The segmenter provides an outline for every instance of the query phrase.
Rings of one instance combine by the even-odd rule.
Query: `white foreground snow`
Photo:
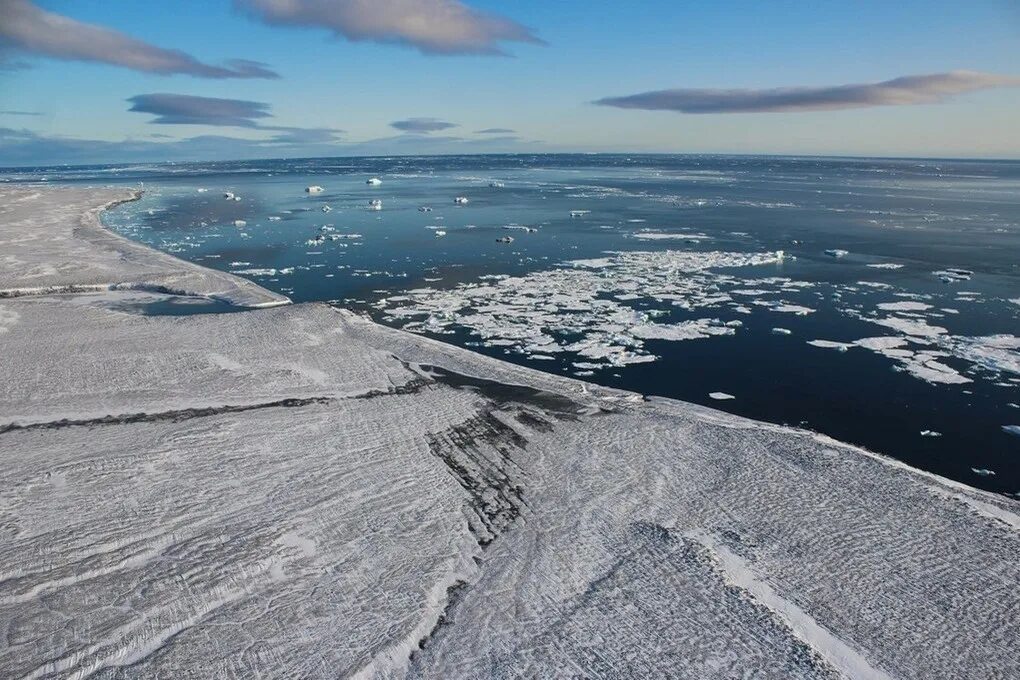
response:
[[[423,677],[970,678],[1009,677],[1019,666],[1020,519],[1016,504],[805,431],[763,424],[692,405],[615,391],[507,364],[314,304],[221,315],[146,318],[125,309],[163,296],[134,290],[0,299],[0,623],[0,677]],[[28,216],[18,206],[23,188],[0,191],[5,238],[17,240],[12,218],[26,231],[109,201],[109,193],[47,188]],[[2,281],[18,278],[8,253],[59,272],[95,271],[85,248],[45,250],[42,242],[0,255]],[[197,285],[211,281],[168,257],[139,274],[158,277],[163,262]],[[868,345],[896,349],[898,339],[872,339]],[[127,263],[117,280],[138,283]]]

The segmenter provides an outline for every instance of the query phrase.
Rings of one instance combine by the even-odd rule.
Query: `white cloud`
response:
[[[349,40],[399,44],[413,47],[427,54],[502,54],[501,42],[516,42],[543,44],[528,28],[507,18],[472,9],[458,0],[233,0],[236,7],[246,10],[269,24],[325,28]]]
[[[144,72],[160,74],[183,74],[206,78],[277,78],[277,74],[258,62],[246,60],[232,60],[221,66],[207,64],[182,51],[155,46],[102,26],[81,22],[65,16],[43,10],[27,0],[0,0],[0,48],[58,59],[104,63]],[[3,62],[16,66],[22,66],[22,62]]]

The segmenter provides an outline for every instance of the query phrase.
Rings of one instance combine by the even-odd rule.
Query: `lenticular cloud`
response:
[[[596,104],[621,108],[651,110],[664,110],[690,114],[784,112],[818,111],[917,104],[939,103],[955,95],[993,88],[1020,86],[1020,78],[970,71],[953,71],[948,73],[907,76],[877,83],[818,87],[801,87],[762,89],[668,89],[597,100]]]

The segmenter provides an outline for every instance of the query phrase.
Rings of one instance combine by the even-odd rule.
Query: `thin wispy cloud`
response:
[[[292,145],[333,144],[341,142],[340,134],[343,130],[332,128],[308,128],[284,126],[263,126],[259,129],[279,131],[280,133],[267,140],[271,144]]]
[[[0,127],[0,167],[29,166],[51,163],[68,164],[132,162],[145,161],[184,161],[355,155],[497,153],[516,152],[535,152],[543,150],[542,143],[537,141],[524,142],[515,138],[490,138],[466,140],[458,137],[407,134],[394,137],[342,143],[314,132],[314,128],[302,129],[309,134],[283,132],[267,139],[244,139],[222,135],[202,135],[180,139],[174,139],[158,133],[142,139],[128,139],[116,142],[39,134],[32,131]]]
[[[43,115],[39,112],[30,111],[10,110],[0,110],[0,115],[15,116],[29,116],[34,117]]]
[[[151,135],[146,139],[127,139],[120,141],[97,140],[45,135],[26,130],[0,128],[0,165],[9,166],[55,163],[61,164],[154,161],[218,160],[294,156],[332,155],[337,152],[335,145],[323,144],[294,143],[274,138],[266,140],[243,139],[220,135],[202,135],[178,140],[162,135]]]
[[[214,79],[237,78],[278,78],[277,74],[260,62],[238,59],[229,61],[222,66],[207,64],[182,51],[153,45],[108,28],[78,21],[69,17],[43,10],[28,0],[0,0],[0,49],[65,60],[103,63],[143,72],[166,75],[181,74]],[[18,66],[22,62],[4,62]]]
[[[421,134],[426,134],[457,127],[456,124],[434,118],[424,117],[412,118],[391,122],[390,126],[400,131]]]
[[[876,83],[833,86],[762,89],[668,89],[597,100],[595,104],[629,109],[662,110],[691,114],[733,113],[794,112],[823,111],[872,107],[939,103],[957,95],[995,88],[1020,86],[1020,78],[972,71],[953,71],[947,73],[907,76]]]
[[[132,104],[129,111],[155,116],[149,123],[161,125],[199,125],[247,128],[280,133],[265,141],[277,144],[298,145],[337,143],[340,139],[339,135],[343,130],[325,127],[310,128],[269,124],[263,121],[272,118],[269,104],[255,101],[216,98],[168,93],[139,94],[127,100]]]
[[[504,54],[501,44],[509,42],[544,44],[528,28],[508,18],[474,9],[457,0],[234,0],[235,7],[246,11],[268,24],[323,28],[351,41],[367,41],[396,44],[415,48],[426,54],[443,55],[466,54]]]
[[[516,131],[512,129],[504,128],[488,128],[484,129],[475,131],[475,134],[494,135],[499,135],[514,134]]]

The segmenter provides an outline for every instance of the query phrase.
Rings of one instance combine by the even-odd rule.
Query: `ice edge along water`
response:
[[[597,654],[617,673],[673,670],[639,651],[658,626],[677,624],[671,609],[700,591],[716,602],[724,595],[710,583],[661,581],[658,575],[623,584],[642,603],[663,602],[664,612],[620,609],[596,585],[645,549],[627,542],[628,528],[651,520],[701,544],[718,559],[723,575],[771,612],[770,629],[744,608],[699,614],[671,652],[677,665],[696,653],[699,636],[737,624],[736,654],[718,674],[746,669],[758,659],[763,675],[788,676],[776,642],[798,640],[816,652],[822,665],[795,666],[797,678],[835,674],[919,677],[936,670],[972,678],[1017,665],[1015,649],[994,641],[1013,640],[1017,546],[1015,504],[812,433],[755,422],[701,407],[614,391],[517,367],[313,305],[172,321],[111,312],[102,305],[103,294],[5,299],[4,349],[20,359],[0,366],[0,414],[30,408],[61,415],[38,428],[0,433],[19,455],[2,474],[7,548],[0,548],[0,616],[23,661],[0,654],[5,675],[42,675],[58,669],[77,676],[113,667],[126,674],[205,672],[326,674],[476,676],[511,649],[509,672],[596,671],[582,645],[587,627],[615,621]],[[177,581],[147,570],[171,556],[188,588],[166,609],[132,597],[141,614],[100,636],[86,608],[64,611],[80,637],[30,648],[22,641],[43,601],[50,607],[139,581],[147,592],[174,588]],[[252,655],[203,656],[237,643],[230,631],[275,621],[271,603],[297,608],[288,618],[299,629]],[[849,602],[901,616],[899,634],[922,632],[923,646],[864,636],[861,624],[843,620]],[[134,493],[142,503],[136,514],[180,498],[197,507],[205,496],[218,499],[204,511],[167,507],[180,522],[168,527],[156,517],[136,527],[109,526],[122,510],[110,502]],[[165,408],[174,399],[198,412],[88,426],[59,422],[86,407],[117,416]],[[796,583],[797,562],[787,562],[803,531],[812,546],[796,560],[816,559],[841,586],[835,604],[826,605],[832,586]],[[372,528],[389,526],[388,495],[404,493],[395,535],[425,531],[418,553]],[[56,372],[36,370],[62,340],[86,341],[89,363],[69,357]],[[968,598],[948,602],[949,623],[912,591],[927,584]],[[887,563],[909,578],[881,598],[861,576],[881,573]],[[200,295],[229,284],[217,274],[204,279],[173,261],[173,270]],[[380,579],[379,585],[341,588],[345,600],[319,597],[361,572]],[[843,543],[856,548],[854,573],[836,577],[844,558],[826,553]],[[888,539],[871,533],[893,514],[895,551],[870,554]],[[956,645],[978,636],[989,641],[982,660]],[[315,395],[328,400],[285,408],[268,400]],[[353,511],[322,515],[337,496],[357,501]],[[141,366],[157,390],[136,390],[130,379]],[[93,503],[71,515],[63,504],[68,495]],[[763,499],[789,499],[769,513],[753,510]],[[825,521],[834,508],[855,506],[861,493],[868,504]],[[326,611],[297,616],[306,600]],[[215,408],[240,401],[255,406],[242,411]],[[152,354],[152,346],[174,346],[173,355]],[[721,537],[741,536],[741,554]],[[943,501],[919,504],[919,490]],[[357,631],[369,632],[374,642],[357,643]],[[337,531],[353,543],[330,545]],[[984,601],[975,583],[997,595]],[[627,653],[611,652],[617,638]],[[947,547],[931,556],[927,544]],[[90,535],[100,526],[114,535]],[[902,659],[901,643],[915,656]]]

